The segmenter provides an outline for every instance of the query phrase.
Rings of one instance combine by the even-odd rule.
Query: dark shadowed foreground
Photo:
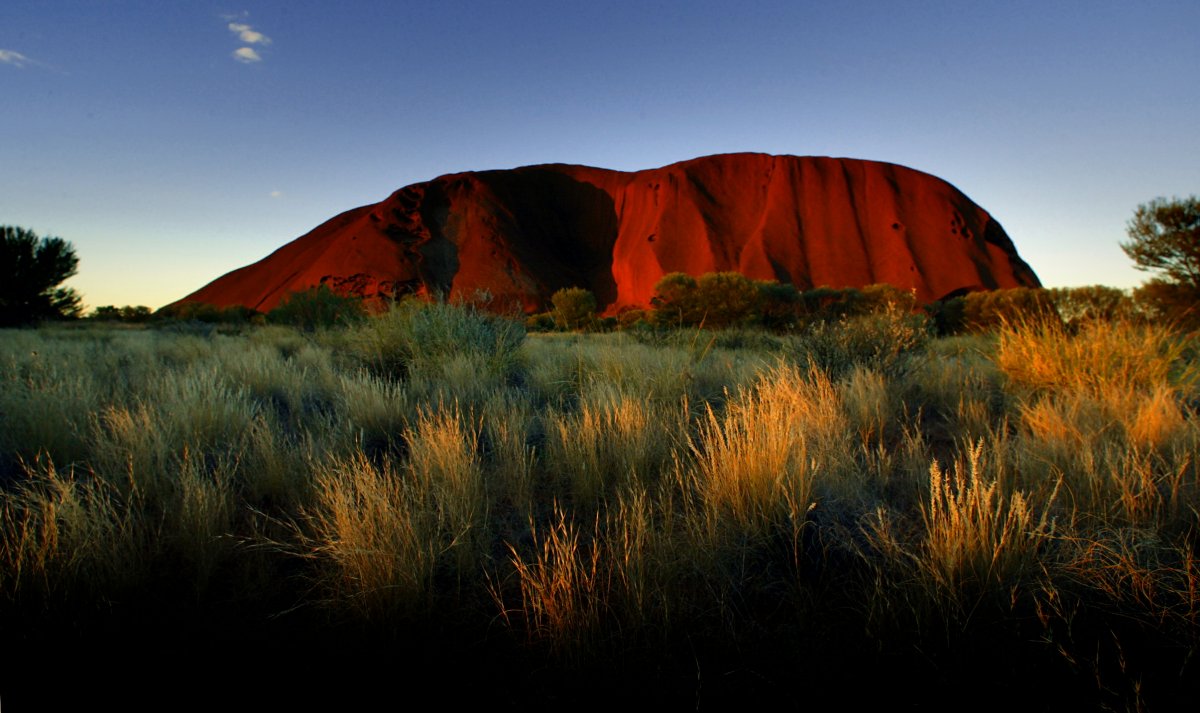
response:
[[[887,313],[819,325],[788,337],[737,330],[528,336],[516,324],[444,304],[398,310],[355,326],[305,335],[280,326],[225,333],[184,325],[168,330],[9,331],[0,342],[0,558],[0,621],[5,659],[0,688],[6,708],[42,708],[70,697],[137,705],[366,703],[376,695],[397,706],[465,700],[500,708],[600,707],[637,701],[703,709],[770,703],[795,708],[866,701],[902,707],[1069,709],[1167,707],[1196,694],[1200,599],[1195,344],[1160,327],[1100,321],[1071,330],[1033,324],[970,337],[932,339],[915,315]]]

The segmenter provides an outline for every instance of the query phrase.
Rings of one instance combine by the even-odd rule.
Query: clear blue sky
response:
[[[1200,2],[749,2],[657,1],[619,2],[176,2],[4,0],[0,7],[0,222],[71,240],[82,262],[72,284],[90,305],[167,304],[232,269],[253,262],[341,211],[382,199],[401,186],[457,171],[560,161],[635,171],[713,153],[739,151],[852,157],[895,162],[936,175],[956,185],[998,219],[1046,285],[1136,285],[1145,279],[1118,247],[1134,208],[1155,197],[1200,194]]]

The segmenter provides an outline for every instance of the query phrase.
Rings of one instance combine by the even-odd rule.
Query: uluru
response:
[[[1040,285],[999,223],[954,186],[936,177],[901,165],[859,159],[738,153],[708,156],[634,173],[561,163],[451,174],[401,188],[383,201],[340,214],[255,263],[226,274],[181,300],[270,311],[289,293],[323,284],[373,300],[411,293],[469,296],[486,289],[495,304],[532,311],[543,309],[556,289],[574,286],[590,289],[606,312],[648,305],[656,283],[665,273],[735,271],[752,278],[789,282],[804,290],[817,286],[854,287],[884,282],[911,291],[926,302],[972,290]]]

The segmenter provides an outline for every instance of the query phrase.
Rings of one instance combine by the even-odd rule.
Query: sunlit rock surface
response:
[[[894,164],[842,158],[728,154],[703,157],[655,169],[631,172],[557,164],[447,175],[400,189],[385,200],[340,214],[253,264],[226,274],[182,300],[242,306],[268,312],[290,292],[322,284],[372,299],[406,293],[469,297],[486,289],[496,306],[542,310],[555,290],[573,285],[589,288],[609,314],[624,306],[647,306],[658,278],[670,272],[738,271],[750,277],[791,282],[803,289],[819,286],[844,287],[883,283],[914,290],[921,301],[931,301],[958,291],[1040,285],[1037,276],[1020,257],[999,223],[952,185],[934,176]]]

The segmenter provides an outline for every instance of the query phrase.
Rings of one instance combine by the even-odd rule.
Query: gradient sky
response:
[[[1200,194],[1200,1],[1174,2],[716,2],[319,2],[162,2],[3,0],[0,14],[0,221],[70,240],[80,256],[80,274],[70,281],[88,305],[167,304],[231,270],[259,259],[340,212],[383,199],[397,188],[450,172],[560,162],[636,171],[714,153],[741,151],[864,158],[902,164],[946,179],[992,213],[1046,286],[1102,284],[1131,288],[1146,279],[1118,247],[1135,207],[1156,197]]]

